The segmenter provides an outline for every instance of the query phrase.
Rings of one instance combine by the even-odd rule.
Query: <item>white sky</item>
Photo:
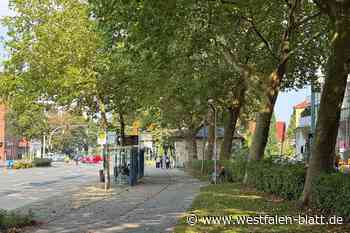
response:
[[[8,4],[8,0],[0,0],[0,17],[7,16],[11,14],[9,10]]]

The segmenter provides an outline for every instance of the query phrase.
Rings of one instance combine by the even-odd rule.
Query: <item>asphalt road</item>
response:
[[[101,165],[95,165],[81,164],[77,166],[75,164],[53,163],[53,167],[43,168],[36,168],[16,170],[0,167],[0,209],[13,210],[50,197],[63,194],[68,191],[72,191],[77,190],[84,185],[98,182],[98,171]]]

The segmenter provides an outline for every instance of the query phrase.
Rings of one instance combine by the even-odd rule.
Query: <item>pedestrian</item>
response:
[[[158,158],[156,158],[156,168],[160,168],[160,159]]]
[[[165,156],[166,169],[169,169],[170,167],[170,160],[168,156]]]
[[[335,160],[334,167],[335,165],[335,169],[338,173],[340,170],[340,156],[338,155],[336,155]]]
[[[79,164],[79,155],[75,155],[74,158],[74,159],[76,166]]]
[[[161,156],[160,161],[160,167],[163,168],[163,158]]]

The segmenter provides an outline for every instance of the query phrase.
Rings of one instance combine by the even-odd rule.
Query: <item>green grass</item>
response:
[[[191,208],[188,210],[188,214],[195,214],[198,216],[221,216],[228,215],[232,216],[255,215],[285,216],[286,215],[291,216],[306,215],[308,210],[300,210],[297,206],[297,202],[286,201],[271,195],[258,192],[253,189],[237,184],[229,184],[212,185],[202,188],[200,193],[194,201]],[[350,232],[350,224],[338,225],[300,225],[296,224],[282,225],[205,225],[200,223],[193,226],[187,224],[185,215],[181,220],[176,227],[175,232],[178,233],[288,233],[304,232],[307,233],[323,233]],[[309,212],[309,216],[315,215]]]

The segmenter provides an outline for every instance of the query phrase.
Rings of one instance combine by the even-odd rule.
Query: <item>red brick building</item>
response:
[[[284,142],[286,134],[286,126],[285,122],[281,121],[277,121],[276,124],[276,136],[279,143]]]
[[[29,142],[24,139],[10,137],[7,133],[6,120],[6,114],[7,110],[5,105],[4,104],[0,104],[0,161],[17,159],[21,159],[25,152],[28,150],[29,146]]]

